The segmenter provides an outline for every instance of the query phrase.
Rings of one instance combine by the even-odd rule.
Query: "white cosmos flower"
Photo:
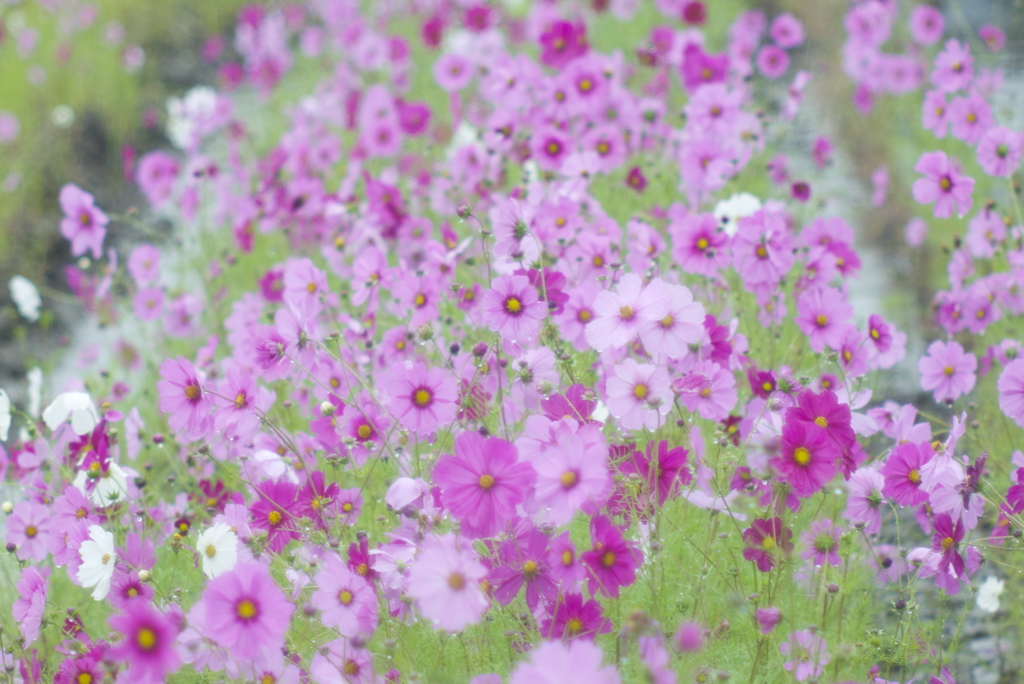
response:
[[[38,289],[27,277],[16,275],[10,279],[9,284],[10,293],[20,315],[31,322],[38,321],[40,314],[41,298]]]
[[[203,572],[211,579],[233,569],[237,561],[237,536],[227,524],[218,523],[205,530],[197,536],[196,547],[202,559]]]
[[[93,587],[92,597],[96,600],[103,600],[108,594],[116,562],[116,552],[113,534],[97,525],[91,525],[89,529],[90,539],[83,542],[79,550],[79,554],[83,562],[78,571],[77,578],[81,585],[86,588]]]
[[[89,395],[83,392],[65,392],[58,396],[47,408],[42,415],[44,421],[51,431],[56,430],[59,426],[70,418],[74,432],[78,435],[84,435],[90,433],[99,422],[99,415]]]
[[[990,613],[997,613],[1000,607],[1000,596],[1004,589],[1005,583],[1004,581],[993,576],[988,576],[979,588],[976,599],[978,607],[983,611]]]
[[[9,398],[5,391],[0,388],[0,441],[6,441],[11,423],[11,403]]]
[[[762,203],[758,198],[749,193],[738,193],[718,203],[714,208],[713,213],[724,232],[731,236],[736,234],[739,219],[744,217],[751,216],[762,208]]]
[[[88,472],[80,469],[72,484],[88,497],[91,503],[98,508],[104,508],[124,499],[127,495],[127,474],[117,463],[111,462],[106,473],[102,474],[90,492],[88,486]]]

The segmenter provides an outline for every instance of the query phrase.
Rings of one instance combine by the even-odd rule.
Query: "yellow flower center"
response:
[[[343,668],[345,674],[350,676],[358,674],[359,670],[359,666],[357,662],[353,660],[349,659],[345,661]]]
[[[702,251],[707,249],[709,245],[709,241],[706,238],[702,237],[697,241],[696,245],[698,249]]]
[[[205,553],[208,558],[213,558],[216,556],[217,552],[216,546],[212,544],[208,544],[205,550]]]
[[[702,398],[706,398],[710,397],[711,393],[711,388],[709,387],[705,387],[701,389],[699,393]]]
[[[234,401],[235,408],[241,409],[245,407],[247,402],[246,396],[243,392],[239,392]]]
[[[523,566],[523,573],[526,578],[532,578],[536,576],[539,572],[539,568],[538,564],[534,561],[530,560],[525,562]]]
[[[820,314],[816,317],[815,322],[818,327],[825,327],[828,323],[829,320],[826,314]]]
[[[811,461],[811,455],[808,449],[804,447],[799,447],[794,450],[793,457],[798,465],[805,466]]]
[[[76,511],[76,518],[79,519],[83,519],[88,516],[88,512],[85,508],[81,508]]]
[[[426,301],[425,296],[421,293],[417,293],[414,298],[414,303],[417,308],[421,307],[425,305]]]
[[[134,587],[132,587],[128,589],[127,593],[128,597],[133,598],[137,597],[138,595],[138,590]]]
[[[491,489],[494,485],[495,482],[494,477],[488,474],[485,474],[479,477],[479,483],[480,487],[486,491]]]
[[[577,318],[579,322],[584,323],[588,323],[592,318],[592,314],[589,310],[585,309],[580,309],[577,314]]]
[[[366,440],[371,436],[372,432],[372,428],[367,424],[363,424],[358,427],[357,431],[357,435],[360,440]]]
[[[80,673],[76,679],[77,684],[92,684],[93,679],[90,673]]]
[[[448,584],[450,588],[457,591],[462,589],[466,583],[465,577],[460,572],[453,572],[448,579]]]
[[[417,406],[424,407],[431,403],[432,397],[430,391],[424,388],[421,388],[414,393],[413,400]]]
[[[921,477],[919,472],[916,468],[909,471],[907,476],[909,481],[912,483],[917,484],[921,482]]]
[[[342,506],[342,510],[347,513],[352,511],[354,508],[353,504],[350,502],[345,502]]]
[[[949,551],[952,547],[955,542],[952,537],[946,537],[942,540],[941,545],[944,551]]]
[[[762,544],[764,549],[769,550],[773,549],[775,546],[775,540],[771,537],[766,537]]]
[[[564,471],[560,478],[561,485],[566,489],[570,488],[576,484],[577,480],[577,474],[573,471]]]
[[[316,284],[313,282],[311,282],[306,286],[307,292],[311,294],[316,292],[317,288]]]
[[[148,651],[152,650],[156,647],[157,639],[155,632],[148,628],[144,627],[137,632],[136,639],[137,645],[144,650]]]
[[[816,425],[822,428],[827,428],[829,424],[827,419],[823,416],[819,416],[813,421]]]
[[[756,254],[759,259],[763,259],[767,258],[767,250],[763,245],[759,245],[756,249]]]
[[[25,535],[30,538],[34,538],[38,531],[36,527],[32,525],[30,525],[25,528]]]
[[[186,398],[190,401],[195,401],[199,399],[201,395],[201,390],[199,386],[194,384],[188,384],[184,389],[184,393]]]
[[[521,312],[523,307],[521,302],[515,297],[511,297],[506,300],[505,305],[506,311],[511,314],[517,314]]]
[[[571,566],[574,561],[574,555],[572,551],[568,549],[562,552],[561,561],[565,567]]]
[[[615,564],[616,560],[616,556],[614,552],[608,549],[601,557],[601,565],[606,568],[609,568]]]
[[[257,608],[253,602],[247,599],[245,599],[237,604],[236,611],[238,616],[245,620],[249,620],[255,617],[258,612]]]
[[[664,318],[659,321],[659,325],[663,328],[667,329],[672,327],[674,323],[674,318],[671,314],[667,314]]]
[[[566,631],[572,634],[576,634],[580,632],[583,628],[583,624],[581,620],[577,618],[572,618],[567,621],[566,626]]]
[[[947,177],[943,177],[939,183],[940,187],[943,191],[948,192],[952,188],[952,184],[951,180]]]
[[[644,400],[648,396],[649,390],[647,386],[642,383],[638,383],[640,384],[635,385],[633,391],[634,396],[639,400]]]
[[[357,574],[363,577],[367,576],[369,572],[369,568],[366,563],[362,563],[357,566]]]
[[[341,604],[345,606],[349,605],[353,602],[354,598],[353,594],[348,590],[343,590],[338,594],[338,599]]]
[[[953,366],[946,366],[943,371],[946,376],[951,376],[954,374],[955,370]]]
[[[277,510],[273,510],[268,514],[267,518],[270,523],[275,526],[281,523],[283,519],[283,516],[281,512]]]
[[[603,267],[604,263],[603,257],[599,255],[593,256],[592,262],[593,266],[598,268]]]
[[[877,340],[880,338],[880,334],[878,330],[873,328],[870,331],[870,335],[872,339]]]
[[[620,308],[619,312],[621,320],[627,321],[631,320],[635,314],[634,310],[631,306],[625,305]]]

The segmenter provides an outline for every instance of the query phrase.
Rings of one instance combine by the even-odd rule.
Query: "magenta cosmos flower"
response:
[[[487,574],[486,568],[476,559],[476,554],[467,546],[450,534],[435,541],[427,541],[409,570],[408,577],[408,594],[417,601],[419,612],[438,628],[451,632],[458,632],[481,620],[489,605],[480,583]]]
[[[815,424],[788,419],[783,428],[780,454],[771,460],[771,464],[778,472],[781,479],[785,480],[796,495],[800,497],[808,497],[819,491],[836,473],[837,449],[835,444],[824,429]]]
[[[240,658],[255,659],[262,653],[274,653],[284,646],[284,639],[294,608],[263,566],[253,563],[238,563],[234,569],[211,580],[201,598],[206,608],[206,620],[208,631],[204,636],[213,640]]]
[[[972,193],[975,180],[960,173],[955,162],[948,157],[945,152],[937,151],[922,154],[913,170],[925,176],[916,180],[912,188],[914,198],[918,203],[925,204],[934,203],[934,216],[938,218],[951,218],[955,207],[958,216],[962,216],[973,206]]]
[[[635,583],[636,571],[643,561],[643,553],[637,543],[625,540],[620,529],[603,515],[596,515],[592,518],[590,527],[592,543],[592,549],[582,554],[581,559],[589,570],[589,589],[592,596],[599,591],[610,597],[618,597],[620,588]]]
[[[128,667],[126,674],[129,680],[141,684],[158,684],[165,681],[166,675],[178,669],[181,663],[175,644],[179,632],[171,620],[154,609],[148,603],[139,601],[126,606],[125,613],[111,616],[108,621],[111,628],[123,635],[123,639],[111,647],[106,655],[112,660],[126,663]]]
[[[102,244],[105,237],[108,218],[100,209],[95,206],[93,196],[74,184],[68,184],[61,189],[59,200],[64,216],[60,226],[61,234],[70,241],[72,254],[77,257],[90,251],[93,257],[99,259],[102,255]]]
[[[781,554],[787,554],[793,551],[794,546],[791,541],[792,531],[784,525],[780,518],[776,517],[771,519],[757,519],[741,534],[746,546],[743,552],[744,559],[755,562],[759,570],[763,572],[770,572],[775,565]]]
[[[928,493],[922,489],[922,468],[934,455],[934,451],[927,442],[918,444],[906,442],[897,445],[889,455],[879,472],[886,479],[881,493],[894,499],[897,504],[904,506],[915,506],[927,502],[929,498]]]
[[[428,433],[436,431],[438,427],[451,422],[456,417],[458,389],[456,382],[440,368],[429,368],[424,364],[416,361],[394,364],[384,379],[389,395],[385,403],[387,407],[403,426],[410,431]]]
[[[504,338],[523,342],[535,339],[539,334],[542,321],[546,313],[546,305],[540,301],[537,291],[530,283],[527,276],[514,275],[497,277],[492,283],[491,289],[484,293],[482,300],[484,322]]]
[[[997,386],[999,394],[999,404],[1002,411],[1019,425],[1024,428],[1024,359],[1017,359],[1006,366],[999,378]]]
[[[949,514],[944,513],[935,516],[933,520],[934,535],[931,549],[941,555],[937,569],[938,574],[944,572],[951,567],[958,578],[963,576],[966,570],[964,561],[958,550],[965,533],[963,521],[957,520],[955,526]]]
[[[546,641],[531,652],[530,662],[521,663],[512,674],[510,684],[561,684],[565,682],[585,682],[589,684],[619,684],[621,680],[617,671],[613,666],[602,667],[603,650],[589,641],[576,639],[564,644],[559,641]]]
[[[463,534],[471,539],[496,535],[516,513],[516,506],[523,501],[535,478],[533,468],[527,463],[520,463],[517,447],[500,438],[486,438],[475,432],[464,432],[455,439],[455,456],[443,456],[433,469],[433,480],[441,489],[441,502],[460,520]]]
[[[571,592],[557,598],[553,605],[549,606],[549,617],[545,618],[541,625],[541,635],[549,639],[559,639],[567,641],[578,638],[593,641],[596,635],[611,632],[612,622],[603,616],[599,602],[593,599],[584,601],[582,594]]]
[[[160,371],[162,380],[157,383],[160,400],[160,410],[171,414],[167,421],[169,425],[188,439],[194,441],[202,439],[210,431],[213,422],[211,416],[212,402],[202,386],[195,368],[184,356],[176,359],[167,359],[161,364]]]
[[[953,401],[963,394],[970,392],[974,387],[976,380],[977,359],[973,354],[964,351],[959,343],[935,341],[928,347],[927,355],[920,359],[918,367],[922,377],[921,386],[925,391],[933,391],[936,402]]]

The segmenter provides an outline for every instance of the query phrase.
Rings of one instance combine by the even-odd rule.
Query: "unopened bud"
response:
[[[152,573],[148,570],[143,569],[138,571],[138,577],[140,581],[145,583],[151,581],[152,577]]]
[[[11,501],[5,501],[0,508],[5,514],[9,514],[13,511],[14,505]]]
[[[335,413],[336,407],[331,402],[327,401],[323,401],[320,406],[320,412],[322,416],[327,417],[331,416]]]

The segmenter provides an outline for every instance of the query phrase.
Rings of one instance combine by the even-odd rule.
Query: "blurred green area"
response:
[[[143,152],[163,142],[161,130],[166,99],[216,77],[213,68],[202,61],[202,45],[213,34],[230,35],[241,0],[177,0],[144,4],[127,0],[99,0],[93,20],[87,23],[63,10],[49,11],[36,1],[0,8],[3,38],[0,42],[0,110],[16,115],[21,133],[12,143],[0,144],[0,229],[0,302],[8,298],[6,283],[14,274],[22,274],[39,284],[52,280],[57,268],[68,259],[58,227],[60,213],[57,198],[61,186],[71,181],[94,193],[103,207],[132,193],[124,181],[121,148],[130,144]],[[141,46],[146,60],[137,71],[125,68],[124,55],[130,46]],[[38,39],[32,51],[18,49],[22,31],[35,31]],[[156,114],[156,126],[147,130],[143,121],[148,110]],[[62,112],[67,121],[68,107],[74,116],[69,126],[59,124]]]

